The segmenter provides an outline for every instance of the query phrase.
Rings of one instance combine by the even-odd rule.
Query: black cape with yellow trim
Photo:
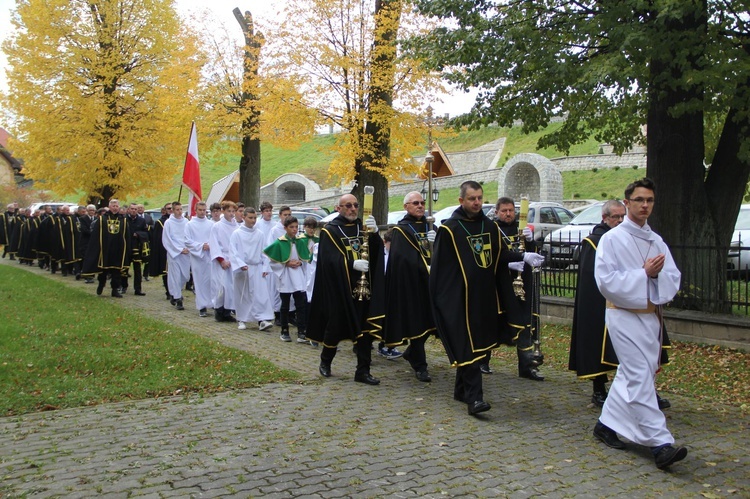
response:
[[[79,244],[80,232],[75,215],[67,215],[61,214],[58,219],[58,223],[61,255],[61,262],[65,264],[71,264],[75,262],[81,261],[81,256]]]
[[[14,226],[16,222],[16,217],[15,212],[4,212],[0,214],[0,245],[10,245],[12,235]]]
[[[533,276],[533,270],[528,264],[524,264],[524,269],[521,275],[525,299],[520,299],[513,290],[513,282],[518,273],[508,268],[508,263],[523,261],[523,253],[520,249],[522,236],[518,232],[518,221],[507,223],[495,218],[495,222],[500,230],[500,237],[505,251],[501,256],[501,271],[508,274],[508,279],[503,281],[499,289],[501,302],[506,308],[508,316],[514,318],[505,322],[509,333],[514,335],[515,345],[519,350],[530,352],[533,348],[534,332],[539,330],[540,324],[539,316],[532,311],[532,298],[534,293],[539,293],[541,289],[534,289]],[[523,252],[535,252],[537,248],[535,242],[523,240]],[[523,362],[527,365],[531,359],[525,358]]]
[[[156,277],[166,275],[168,271],[167,266],[167,252],[163,245],[162,238],[165,222],[169,219],[169,215],[164,214],[160,219],[156,220],[149,234],[150,239],[149,250],[150,248],[149,263],[149,276]]]
[[[429,292],[429,277],[431,257],[431,246],[426,237],[426,233],[429,229],[424,216],[420,219],[407,215],[392,229],[392,237],[385,277],[386,301],[386,308],[383,339],[388,346],[401,345],[406,340],[415,339],[436,332]]]
[[[503,279],[509,279],[508,272],[499,272],[501,252],[505,250],[500,242],[498,226],[481,212],[471,220],[460,206],[439,228],[433,250],[429,284],[433,313],[438,332],[453,367],[483,361],[487,353],[502,343],[512,343],[512,339],[508,337],[504,314],[498,291]]]
[[[39,224],[40,221],[38,217],[29,217],[22,222],[17,256],[21,261],[30,262],[37,258],[36,247],[36,237]]]
[[[579,253],[578,272],[569,357],[568,369],[576,372],[580,379],[589,379],[616,370],[619,363],[605,326],[606,301],[599,291],[595,279],[595,266],[596,250],[601,237],[611,228],[603,222],[594,227],[590,235],[583,239]],[[665,329],[663,327],[661,364],[669,363],[667,351],[671,344]]]
[[[379,339],[382,331],[383,310],[384,272],[383,266],[384,252],[382,238],[376,233],[369,233],[369,270],[366,274],[370,285],[371,299],[360,301],[353,298],[352,294],[362,273],[353,269],[353,261],[360,257],[361,246],[365,232],[359,219],[350,222],[340,215],[321,229],[315,280],[306,334],[308,339],[330,347],[336,346],[342,339],[355,341],[366,332]]]
[[[88,277],[109,270],[122,271],[130,265],[132,235],[126,216],[107,212],[103,214],[93,222],[91,239],[83,263],[82,275]]]

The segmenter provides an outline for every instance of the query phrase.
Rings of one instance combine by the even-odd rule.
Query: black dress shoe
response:
[[[480,364],[480,370],[482,374],[492,374],[493,372],[490,367],[489,364],[485,363],[486,364]]]
[[[124,296],[117,291],[119,290],[113,289],[111,293],[111,296],[117,298],[121,298]]]
[[[607,397],[607,392],[602,392],[597,391],[593,392],[591,400],[594,405],[600,408],[603,407],[604,404]]]
[[[370,385],[380,385],[380,380],[374,377],[369,373],[365,374],[361,374],[355,375],[355,381],[358,382]]]
[[[486,402],[481,400],[477,400],[472,403],[468,404],[468,415],[475,415],[479,413],[489,411],[491,408],[490,404]]]
[[[660,449],[655,456],[655,463],[658,469],[663,469],[678,461],[684,459],[687,455],[687,449],[681,446],[675,447],[671,445],[667,445]]]
[[[424,382],[431,382],[432,379],[427,370],[425,369],[426,370],[416,371],[415,374],[416,377],[419,381]]]
[[[97,287],[96,293],[97,295],[101,295],[103,292],[104,286],[105,285],[100,282]]]
[[[146,294],[144,292],[140,291],[135,291],[134,295],[135,294],[137,296],[145,296]]]
[[[92,278],[86,278],[85,281],[86,284],[90,284],[94,282],[94,279]]]
[[[598,421],[593,431],[593,435],[600,440],[606,445],[615,449],[622,450],[626,448],[626,444],[618,438],[616,432],[606,426]]]
[[[657,394],[657,398],[658,406],[660,410],[666,409],[671,407],[671,404],[668,399],[663,398],[658,395],[658,392]]]
[[[327,378],[332,376],[331,375],[331,367],[330,365],[323,362],[321,362],[319,366],[319,371],[322,376]]]
[[[519,373],[519,376],[525,378],[536,381],[542,381],[546,378],[545,377],[541,375],[537,369],[529,369],[531,370],[521,373]]]
[[[201,310],[200,308],[199,315],[201,317],[207,317],[207,312],[206,308],[202,308]]]

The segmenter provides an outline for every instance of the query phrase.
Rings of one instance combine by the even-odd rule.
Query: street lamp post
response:
[[[428,208],[428,217],[432,217],[433,190],[432,180],[433,176],[433,166],[434,158],[432,154],[428,151],[425,157],[425,161],[428,167],[428,186],[426,195]]]

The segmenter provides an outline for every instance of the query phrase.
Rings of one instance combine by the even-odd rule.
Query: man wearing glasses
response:
[[[435,239],[436,233],[428,225],[425,215],[425,201],[419,192],[414,191],[405,195],[403,207],[408,212],[393,229],[385,280],[387,300],[384,333],[385,345],[402,345],[406,340],[410,343],[403,355],[415,372],[416,378],[422,382],[430,382],[424,346],[426,339],[436,330],[432,314],[429,293],[429,275],[431,259],[431,246]]]
[[[609,200],[602,207],[602,221],[594,227],[590,235],[581,242],[578,265],[578,273],[569,358],[569,369],[577,372],[578,379],[591,379],[593,383],[592,403],[599,407],[603,406],[607,393],[605,385],[608,380],[607,373],[617,368],[617,358],[604,358],[605,352],[612,353],[610,340],[606,339],[608,348],[604,348],[605,336],[605,299],[598,290],[594,276],[594,266],[597,246],[602,236],[611,229],[617,226],[623,221],[626,211],[624,204],[617,200]]]
[[[654,382],[661,355],[663,330],[662,306],[672,300],[679,290],[681,275],[675,264],[668,247],[658,235],[652,231],[647,222],[654,206],[656,188],[652,180],[644,178],[629,185],[625,191],[626,217],[622,223],[602,236],[596,252],[595,265],[595,278],[600,291],[607,301],[605,319],[610,338],[619,362],[616,374],[594,430],[594,436],[613,449],[626,449],[625,444],[617,437],[618,433],[636,444],[650,447],[657,467],[663,469],[687,456],[687,448],[673,445],[674,439],[667,428],[664,414],[659,410]]]
[[[307,338],[322,345],[319,373],[325,377],[331,377],[331,363],[337,351],[337,344],[344,339],[354,341],[357,360],[355,381],[370,385],[377,385],[381,381],[370,374],[372,333],[381,334],[383,313],[374,304],[383,302],[378,294],[383,292],[384,276],[383,264],[384,252],[382,239],[377,232],[377,226],[374,218],[369,215],[364,226],[358,216],[359,204],[353,194],[345,194],[339,200],[339,215],[321,230],[314,289],[308,322]],[[372,298],[354,299],[353,293],[363,272],[367,278]],[[362,246],[367,237],[369,259],[363,259]]]

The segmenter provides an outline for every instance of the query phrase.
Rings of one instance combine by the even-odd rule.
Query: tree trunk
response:
[[[356,184],[353,192],[358,199],[362,200],[364,185],[371,185],[375,187],[373,214],[380,225],[387,223],[388,205],[388,181],[382,173],[390,160],[390,131],[393,115],[393,92],[396,51],[395,43],[398,31],[402,6],[401,0],[375,0],[375,21],[371,68],[370,97],[367,121],[365,125],[362,156],[356,162]]]
[[[701,48],[687,44],[680,47],[673,53],[666,53],[651,60],[650,73],[647,145],[647,174],[657,184],[656,203],[649,223],[664,239],[670,247],[682,277],[681,291],[673,303],[680,308],[720,312],[728,311],[724,298],[726,290],[726,250],[720,247],[714,218],[705,186],[703,111],[697,106],[675,117],[674,109],[681,104],[703,102],[703,88],[697,84],[668,88],[660,82],[666,81],[685,80],[684,67],[674,63],[679,60],[688,60],[694,68],[698,66]],[[700,37],[684,36],[690,33],[706,32],[705,12],[697,14],[686,9],[682,17],[666,21],[663,28],[665,37],[681,37],[686,40],[698,41]],[[660,203],[659,199],[670,199],[669,203]]]
[[[239,200],[247,205],[258,209],[260,204],[261,162],[260,142],[258,135],[260,113],[257,92],[252,91],[257,80],[260,49],[263,41],[263,35],[259,32],[255,34],[251,12],[247,11],[242,15],[239,9],[235,8],[233,12],[242,29],[245,41],[244,69],[242,98],[239,104],[240,109],[249,109],[248,114],[242,123],[242,156],[239,166],[240,179],[239,184]]]

